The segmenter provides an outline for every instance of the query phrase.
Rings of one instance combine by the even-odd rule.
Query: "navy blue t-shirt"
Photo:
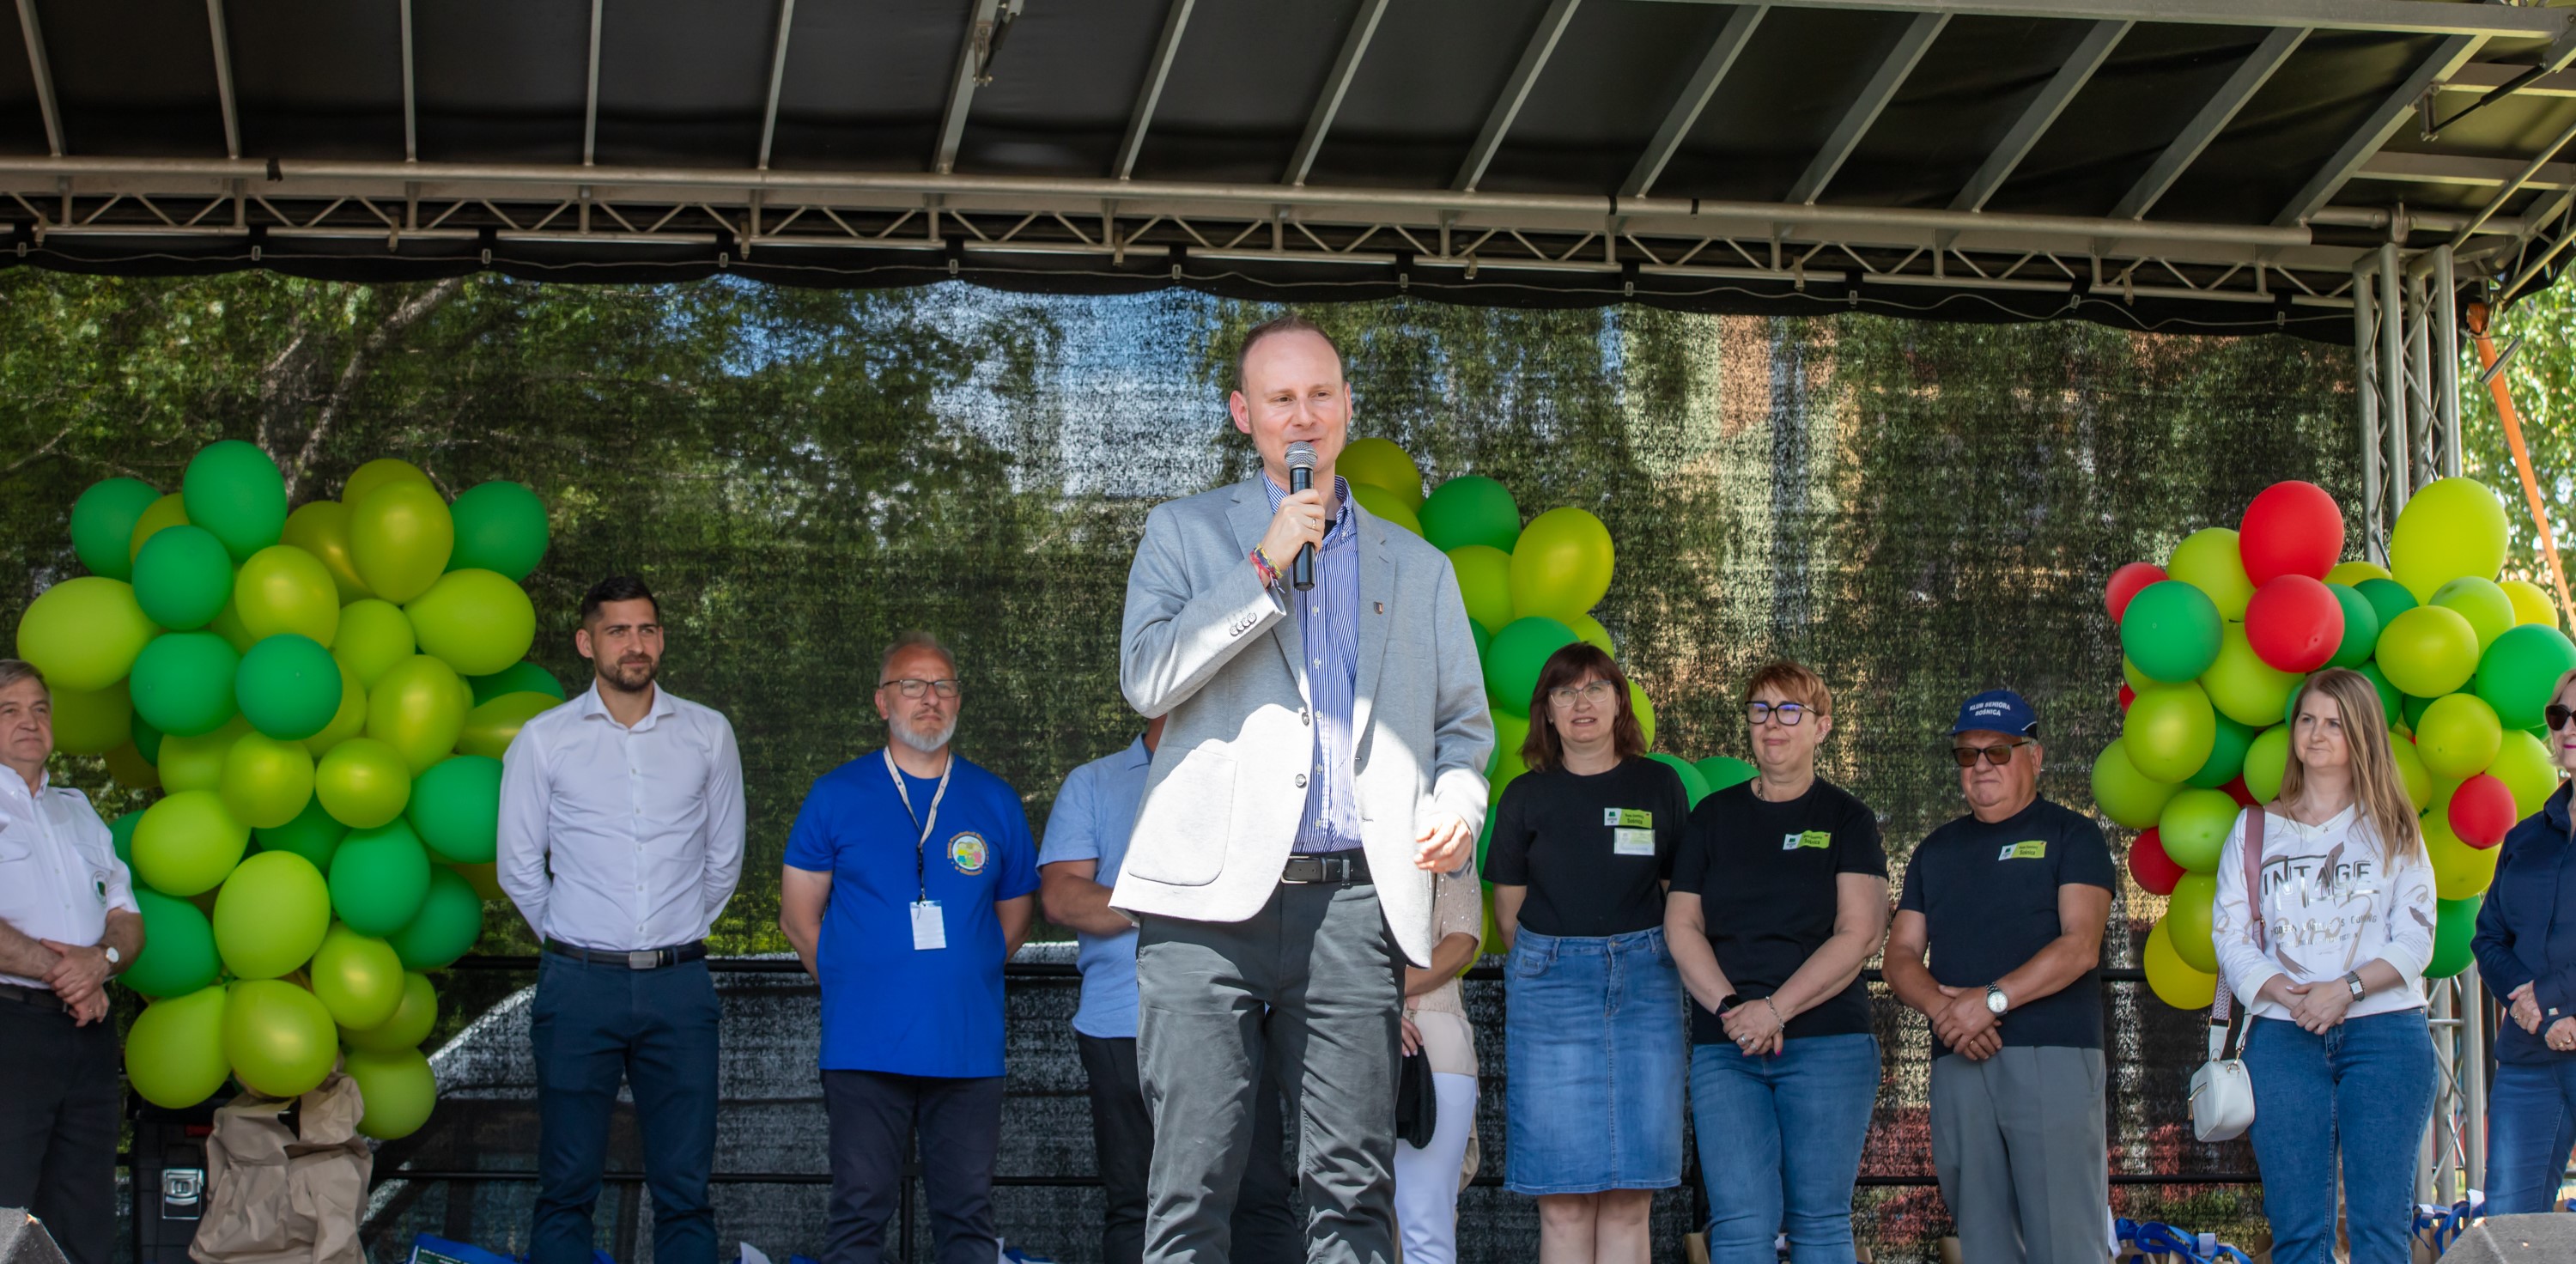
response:
[[[944,1077],[996,1077],[1004,1072],[1003,935],[994,904],[1036,892],[1035,846],[1019,796],[997,776],[959,757],[916,874],[917,817],[928,818],[937,780],[906,777],[912,810],[898,796],[881,752],[871,752],[828,773],[810,790],[789,837],[784,863],[796,869],[831,873],[833,881],[816,952],[822,999],[821,1068]],[[926,884],[928,898],[941,904],[946,948],[915,950],[910,909]]]
[[[1990,824],[1966,815],[1937,828],[1915,848],[1905,871],[1899,910],[1921,913],[1927,919],[1930,974],[1941,985],[1982,989],[2025,963],[2063,933],[2057,902],[2060,886],[2079,883],[2116,891],[2115,870],[2099,827],[2087,817],[2041,798],[2011,818]],[[2103,1023],[2098,970],[2090,970],[2054,994],[2014,1005],[2000,1022],[2004,1045],[2101,1048]],[[1935,1058],[1951,1052],[1934,1036]]]

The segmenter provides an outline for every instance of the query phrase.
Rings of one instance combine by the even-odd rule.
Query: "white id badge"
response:
[[[1626,828],[1614,828],[1614,854],[1620,856],[1643,856],[1650,857],[1656,854],[1656,837],[1653,829]]]
[[[940,950],[946,947],[942,909],[939,902],[924,900],[910,905],[913,946],[916,951]]]

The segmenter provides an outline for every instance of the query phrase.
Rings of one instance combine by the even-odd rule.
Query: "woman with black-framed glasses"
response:
[[[2571,788],[2564,781],[2540,811],[2520,822],[2505,838],[2494,878],[2480,910],[2472,946],[2482,980],[2506,1008],[2496,1047],[2497,1068],[2490,1089],[2486,1198],[2489,1215],[2552,1212],[2576,1135],[2576,818],[2570,815]],[[2561,676],[2545,714],[2550,729],[2546,744],[2560,770],[2576,770],[2576,670]]]
[[[1833,728],[1832,695],[1820,676],[1796,662],[1779,661],[1756,671],[1743,699],[1758,777],[1704,798],[1692,811],[1667,898],[1663,925],[1691,999],[1691,1101],[1711,1217],[1708,1246],[1711,1264],[1770,1264],[1783,1231],[1798,1261],[1851,1258],[1850,1202],[1882,1073],[1862,968],[1880,944],[1889,917],[1886,861],[1875,814],[1854,795],[1816,776],[1814,753]]]

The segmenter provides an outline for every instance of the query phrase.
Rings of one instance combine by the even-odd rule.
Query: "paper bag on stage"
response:
[[[373,1166],[369,1144],[354,1131],[364,1107],[356,1082],[336,1070],[323,1084],[292,1102],[244,1093],[218,1110],[207,1146],[208,1192],[204,1217],[189,1249],[196,1264],[367,1264],[357,1233]]]

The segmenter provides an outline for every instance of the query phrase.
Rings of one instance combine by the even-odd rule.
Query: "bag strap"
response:
[[[2252,934],[2257,947],[2268,951],[2259,880],[2264,844],[2265,809],[2258,805],[2249,809],[2245,821],[2242,855],[2244,881]],[[2209,1022],[2208,1045],[2210,1062],[2222,1060],[2233,1028],[2232,1017],[2233,1002],[2232,991],[2222,979],[2217,988]]]

